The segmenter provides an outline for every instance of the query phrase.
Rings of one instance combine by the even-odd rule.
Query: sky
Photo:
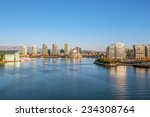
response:
[[[135,44],[150,44],[150,0],[0,0],[0,46],[11,45],[24,45],[31,46],[34,44],[41,48],[43,43],[47,43],[50,49],[53,43],[57,44],[59,49],[63,48],[65,42],[70,45],[70,48],[74,48],[76,46],[80,46],[84,50],[105,50],[108,45],[119,42],[125,43],[126,47],[131,47]]]

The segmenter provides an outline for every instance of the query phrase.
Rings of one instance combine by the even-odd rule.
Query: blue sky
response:
[[[41,47],[43,43],[47,43],[50,47],[54,42],[58,45],[60,49],[63,48],[64,43],[67,42],[72,48],[75,46],[81,46],[82,49],[95,50],[105,50],[106,46],[116,42],[121,42],[125,43],[129,48],[134,44],[150,44],[150,0],[0,0],[0,45],[26,45],[30,46],[34,44]]]

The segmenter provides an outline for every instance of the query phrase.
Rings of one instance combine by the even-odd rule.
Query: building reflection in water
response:
[[[65,74],[67,78],[72,77],[77,78],[79,74],[78,74],[81,60],[80,58],[66,58],[65,61]]]
[[[116,66],[118,67],[113,67],[109,69],[109,72],[111,76],[118,78],[126,78],[126,66]]]
[[[127,70],[126,66],[119,66],[115,67],[112,67],[109,69],[109,73],[110,77],[114,84],[116,84],[115,87],[114,91],[115,90],[117,90],[121,93],[116,95],[120,96],[117,98],[121,99],[125,99],[124,95],[125,97],[126,95],[126,87],[127,83],[126,80]],[[120,95],[121,94],[123,95]]]
[[[57,64],[58,62],[58,58],[52,58],[51,61],[52,64]]]
[[[81,58],[72,58],[71,60],[73,64],[79,64],[81,62]]]
[[[32,58],[31,60],[32,70],[31,68],[32,72],[36,72],[37,66],[37,58]]]
[[[8,62],[4,64],[5,68],[5,69],[14,68],[19,68],[20,66],[20,62]]]
[[[47,65],[48,63],[48,58],[43,58],[42,61],[44,65]]]
[[[19,72],[20,70],[20,62],[6,62],[3,66],[2,70],[3,68],[3,75],[7,77],[19,78],[21,76]]]
[[[36,58],[32,58],[31,61],[34,66],[37,62],[37,59]]]
[[[135,72],[139,74],[143,74],[146,73],[147,70],[144,68],[134,68]]]
[[[70,58],[65,58],[65,63],[68,64],[70,63]]]
[[[134,71],[136,75],[136,77],[141,78],[149,78],[150,73],[150,69],[144,68],[134,68]]]
[[[74,78],[78,78],[79,74],[78,74],[80,69],[81,63],[80,65],[81,59],[82,58],[73,58],[71,59],[73,64],[72,71],[72,73],[74,77]]]

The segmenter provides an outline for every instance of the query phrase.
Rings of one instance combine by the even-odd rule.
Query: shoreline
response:
[[[149,64],[145,62],[146,63],[135,63],[137,64],[131,63],[118,63],[120,62],[117,63],[109,64],[97,62],[94,62],[94,64],[104,66],[114,67],[121,66],[130,66],[138,68],[150,68],[150,62]]]

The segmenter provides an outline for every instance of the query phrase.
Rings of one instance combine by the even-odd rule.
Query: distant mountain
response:
[[[22,48],[22,46],[0,46],[0,50],[21,50]]]
[[[23,46],[0,46],[0,50],[17,50],[21,52]],[[27,45],[28,52],[31,52],[32,51],[32,47],[28,47]],[[41,48],[37,48],[37,51],[40,52],[41,52],[42,49]]]

